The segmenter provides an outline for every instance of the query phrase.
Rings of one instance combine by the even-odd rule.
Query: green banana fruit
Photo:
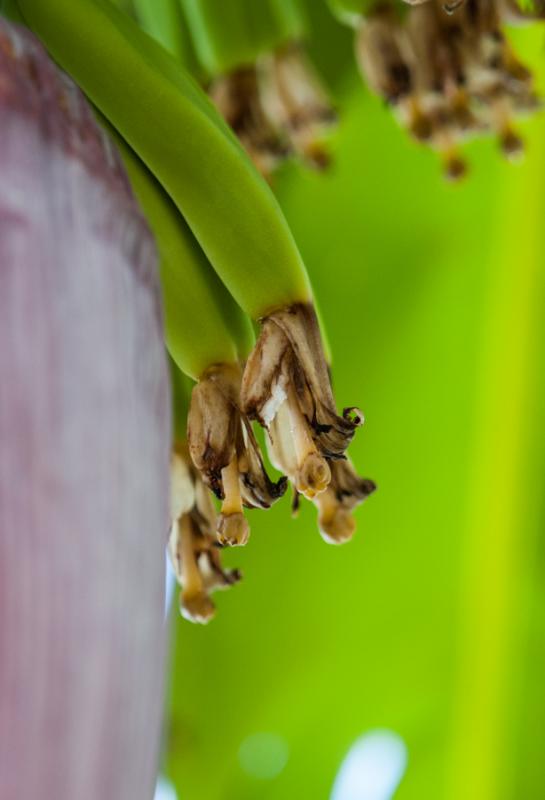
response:
[[[206,255],[239,304],[255,320],[277,308],[311,299],[310,283],[300,255],[286,221],[269,187],[259,176],[234,136],[206,96],[177,62],[129,18],[105,0],[28,0],[17,0],[27,24],[38,34],[57,61],[73,76],[90,98],[152,171],[184,215]]]
[[[157,41],[193,74],[199,73],[199,69],[185,18],[179,0],[132,0],[132,4],[136,18],[143,30]]]
[[[230,0],[219,5],[217,0],[181,0],[191,32],[196,51],[204,68],[212,76],[224,73],[238,67],[253,64],[258,57],[290,41],[299,39],[304,31],[304,22],[298,3],[293,0]]]
[[[160,258],[160,270],[165,312],[165,335],[168,350],[179,368],[187,375],[197,381],[212,364],[232,364],[245,360],[252,348],[254,340],[251,323],[227,291],[212,268],[183,218],[161,186],[122,137],[108,126],[110,134],[118,147],[133,188],[155,236]]]

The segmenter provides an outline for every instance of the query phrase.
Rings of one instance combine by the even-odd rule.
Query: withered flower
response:
[[[267,178],[284,161],[292,155],[317,168],[324,168],[330,162],[324,142],[336,118],[329,99],[311,63],[300,46],[291,44],[262,56],[253,64],[240,67],[215,79],[209,87],[209,95],[237,136],[260,172]]]
[[[527,14],[511,0],[469,0],[447,4],[442,0],[413,4],[402,14],[395,3],[388,0],[377,5],[366,19],[362,19],[358,32],[356,49],[360,66],[371,87],[390,104],[400,122],[414,138],[429,145],[441,155],[446,177],[456,180],[465,174],[467,168],[458,148],[468,137],[488,132],[496,133],[502,153],[510,159],[518,157],[523,149],[522,139],[513,127],[513,119],[539,108],[532,72],[521,62],[502,31],[505,22],[531,21],[543,15],[541,8]]]
[[[331,102],[314,68],[302,47],[294,43],[261,57],[257,66],[260,78],[261,98],[264,112],[270,122],[276,126],[287,141],[294,154],[304,162],[318,169],[323,169],[329,165],[329,157],[325,143],[326,138],[336,121],[336,115],[332,107]]]
[[[323,539],[330,544],[341,544],[351,539],[356,529],[356,525],[353,513],[354,509],[376,490],[376,486],[373,481],[361,478],[357,475],[350,460],[331,461],[331,481],[326,491],[315,497],[313,501],[319,512],[318,517],[319,529]]]
[[[271,314],[263,320],[259,340],[246,365],[242,382],[241,397],[242,408],[249,418],[258,420],[267,431],[272,462],[287,475],[298,491],[310,500],[327,489],[331,479],[331,462],[343,458],[356,429],[364,422],[361,414],[356,408],[346,408],[341,417],[337,414],[315,310],[310,304],[297,304]]]
[[[180,596],[180,609],[183,616],[190,621],[205,624],[215,615],[215,606],[210,596],[213,591],[226,589],[238,582],[241,577],[240,571],[223,569],[221,562],[221,552],[216,537],[216,512],[212,499],[199,474],[191,462],[187,445],[179,443],[174,450],[171,461],[171,509],[172,525],[169,539],[168,550],[175,575],[182,589]]]
[[[226,121],[231,127],[259,171],[268,177],[290,154],[289,143],[278,126],[271,123],[263,108],[260,93],[258,72],[255,64],[238,68],[217,78],[212,82],[208,90],[209,95]]]
[[[267,509],[285,492],[287,481],[282,477],[275,483],[268,477],[250,421],[240,404],[241,370],[237,365],[217,365],[209,368],[193,389],[188,419],[188,438],[191,457],[205,482],[222,502],[217,528],[218,542],[225,545],[245,545],[249,536],[249,527],[243,513],[243,507]]]

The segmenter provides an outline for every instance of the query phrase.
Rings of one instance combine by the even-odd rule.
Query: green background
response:
[[[492,140],[474,142],[467,148],[472,173],[460,187],[444,183],[436,156],[407,139],[383,104],[363,87],[353,62],[351,30],[339,26],[319,3],[309,2],[312,54],[336,98],[341,124],[333,144],[334,166],[323,176],[290,164],[275,177],[274,187],[296,236],[314,281],[334,354],[334,378],[339,405],[360,405],[367,419],[351,450],[359,472],[376,480],[380,490],[357,512],[358,534],[342,549],[326,545],[317,533],[315,509],[305,503],[297,521],[291,519],[288,497],[267,514],[253,512],[250,546],[226,554],[228,562],[244,569],[244,583],[217,598],[218,617],[203,630],[172,615],[172,671],[166,719],[164,768],[183,800],[299,800],[328,798],[342,760],[357,736],[376,728],[392,729],[406,740],[409,766],[395,796],[401,800],[537,800],[545,796],[544,589],[544,468],[545,130],[543,114],[523,126],[528,152],[524,164],[506,165]],[[282,736],[290,750],[285,768],[270,781],[250,777],[241,766],[238,750],[247,737],[264,732]],[[543,73],[543,28],[516,31],[518,51]]]

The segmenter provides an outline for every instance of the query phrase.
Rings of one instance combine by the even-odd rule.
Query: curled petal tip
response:
[[[249,539],[250,533],[250,528],[247,520],[242,512],[238,512],[231,514],[220,514],[218,518],[217,531],[218,540],[221,545],[233,547],[246,545]]]
[[[211,621],[215,615],[216,609],[214,604],[208,595],[204,592],[194,595],[186,595],[182,592],[180,596],[180,613],[186,620],[203,625]]]
[[[351,512],[342,508],[337,508],[334,514],[327,519],[319,518],[319,525],[320,534],[326,543],[334,545],[339,545],[348,542],[354,535],[356,528],[356,522]]]
[[[365,419],[363,413],[359,408],[355,407],[347,407],[343,409],[343,413],[342,415],[345,421],[349,422],[355,427],[361,427],[364,423]]]
[[[508,129],[500,138],[500,147],[502,152],[506,159],[512,162],[519,162],[523,159],[524,153],[524,143],[521,137],[514,130]]]
[[[468,173],[468,168],[467,163],[457,155],[453,155],[446,160],[444,167],[444,175],[447,180],[454,183],[461,181]]]
[[[296,486],[298,491],[310,500],[327,489],[331,479],[331,471],[326,459],[321,456],[318,452],[311,452],[305,459],[297,473],[296,480]]]

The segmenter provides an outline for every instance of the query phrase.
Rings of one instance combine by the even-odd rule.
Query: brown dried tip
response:
[[[337,117],[330,100],[313,66],[301,46],[293,43],[261,58],[257,64],[262,105],[265,114],[271,124],[279,129],[295,155],[315,168],[324,169],[330,164],[330,158],[324,143],[324,139],[335,125]]]
[[[175,575],[182,588],[180,595],[180,610],[185,619],[205,625],[215,615],[215,607],[209,595],[214,591],[228,588],[240,580],[240,573],[236,570],[225,570],[221,564],[220,551],[217,546],[215,531],[216,527],[216,514],[212,500],[198,473],[193,466],[186,446],[178,445],[173,454],[171,462],[172,498],[172,525],[169,540],[168,550]]]
[[[358,409],[345,409],[342,417],[337,414],[328,370],[323,351],[318,321],[313,307],[309,304],[298,304],[273,313],[263,320],[261,334],[245,368],[241,392],[241,405],[249,418],[258,420],[268,433],[268,443],[273,463],[286,474],[297,490],[310,499],[325,491],[331,478],[330,460],[342,459],[355,431],[364,421]]]
[[[350,460],[331,462],[332,475],[330,485],[326,491],[314,499],[314,503],[317,507],[319,514],[318,519],[320,532],[324,540],[330,544],[343,544],[351,539],[356,529],[356,524],[353,514],[354,509],[376,490],[376,486],[372,480],[360,478],[356,473]]]
[[[207,370],[193,390],[188,419],[188,436],[190,453],[194,464],[201,474],[204,481],[222,502],[217,528],[218,540],[221,545],[245,545],[249,537],[249,527],[243,515],[243,507],[267,509],[285,492],[287,484],[286,477],[276,482],[270,480],[265,469],[259,447],[248,418],[239,405],[241,373],[238,365],[218,365]]]
[[[253,66],[243,67],[221,76],[213,81],[208,90],[210,97],[245,149],[260,173],[268,178],[274,171],[291,153],[290,143],[279,127],[270,120],[264,111],[259,86],[257,68]]]
[[[511,127],[501,133],[499,140],[500,148],[504,156],[511,162],[517,162],[521,161],[524,155],[524,143],[522,139]]]
[[[458,182],[464,178],[467,174],[468,170],[467,162],[461,158],[458,154],[453,154],[446,157],[444,163],[444,177],[451,182]]]

